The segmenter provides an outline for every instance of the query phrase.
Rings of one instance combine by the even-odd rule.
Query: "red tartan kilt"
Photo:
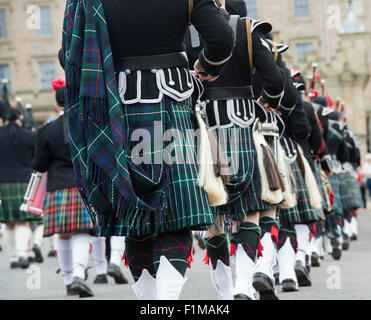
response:
[[[47,193],[44,203],[44,208],[45,212],[44,217],[44,235],[45,237],[57,234],[84,231],[89,231],[95,228],[94,227],[91,218],[86,209],[77,188],[72,188],[68,189],[58,190]]]

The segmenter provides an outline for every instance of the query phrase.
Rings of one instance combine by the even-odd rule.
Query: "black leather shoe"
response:
[[[56,251],[54,250],[50,250],[48,254],[48,257],[56,257]]]
[[[96,284],[107,284],[108,282],[108,280],[106,274],[100,274],[102,275],[97,275],[93,283]]]
[[[331,239],[332,253],[331,253],[334,260],[340,260],[342,255],[342,250],[339,242],[336,238],[332,238],[334,239]]]
[[[79,293],[71,288],[72,284],[68,285],[66,287],[67,292],[67,296],[74,296],[79,295],[77,294]]]
[[[238,295],[234,295],[234,300],[252,300],[251,298],[244,294],[236,294]]]
[[[32,250],[34,252],[35,256],[35,261],[38,263],[42,263],[44,260],[41,252],[40,247],[35,244],[34,243]]]
[[[348,235],[344,235],[343,237],[343,241],[342,248],[345,252],[346,251],[349,249],[350,243],[350,239]]]
[[[108,267],[108,269],[107,274],[112,277],[114,278],[116,284],[127,284],[128,282],[128,281],[123,274],[118,266],[112,263],[110,263]]]
[[[275,290],[273,284],[271,280],[268,276],[263,273],[259,272],[258,272],[254,274],[253,279],[253,286],[256,291],[259,292],[260,300],[279,300],[277,296],[276,295]]]
[[[82,298],[93,297],[94,295],[91,289],[87,286],[86,282],[82,279],[77,277],[74,277],[71,286],[71,290],[72,290],[78,293],[79,297]]]
[[[279,286],[278,285],[280,284],[279,279],[279,273],[275,273],[274,275],[275,281],[275,285]]]
[[[18,262],[16,261],[14,261],[10,263],[10,268],[12,269],[16,269],[20,267]]]
[[[287,280],[283,280],[282,285],[282,291],[285,292],[294,292],[298,291],[298,289],[297,285],[295,281],[291,279],[285,279]]]
[[[35,258],[33,257],[28,257],[27,259],[29,263],[34,263],[35,262]]]
[[[28,259],[21,257],[20,257],[18,261],[18,263],[19,267],[23,269],[27,269],[30,265],[30,261],[29,263]]]
[[[351,238],[351,241],[357,241],[358,239],[357,235],[355,234],[353,234]]]
[[[311,265],[314,267],[320,267],[321,260],[318,254],[314,252],[313,251],[311,258]]]
[[[299,286],[300,287],[308,287],[312,285],[309,273],[307,269],[301,261],[296,261],[295,266],[295,271],[297,278]]]

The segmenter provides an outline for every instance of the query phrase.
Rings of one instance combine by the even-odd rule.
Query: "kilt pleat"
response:
[[[278,207],[278,213],[280,224],[288,226],[294,224],[309,224],[314,222],[318,220],[319,216],[317,212],[312,207],[310,203],[309,195],[305,183],[304,178],[301,171],[297,161],[296,161],[291,164],[293,171],[294,175],[296,179],[297,185],[297,205],[294,207],[289,209],[285,209]]]
[[[341,181],[340,183],[340,178],[339,174],[332,174],[334,175],[328,177],[328,179],[332,189],[335,196],[332,211],[338,215],[342,215],[343,213],[343,208],[341,195],[340,191],[340,187]]]
[[[341,174],[340,175],[340,193],[343,209],[349,211],[355,210],[362,207],[361,189],[360,185],[354,177],[350,173],[346,172]]]
[[[22,221],[26,221],[38,223],[43,220],[41,216],[19,210],[23,202],[25,194],[27,189],[28,183],[24,182],[5,182],[0,184],[0,198],[1,202],[0,209],[0,222]]]
[[[184,137],[175,137],[173,140],[171,157],[176,160],[168,164],[170,170],[168,190],[166,190],[167,206],[161,217],[154,215],[148,215],[145,219],[141,219],[141,224],[136,230],[135,234],[129,231],[125,214],[122,218],[111,215],[108,217],[98,216],[98,226],[99,234],[103,236],[111,235],[118,236],[132,235],[135,236],[144,236],[156,233],[170,232],[187,228],[195,230],[205,230],[210,225],[215,223],[215,210],[210,207],[209,201],[206,192],[198,186],[197,140],[194,136],[189,134],[194,130],[195,125],[189,100],[183,104],[167,103],[165,117],[169,122],[170,130],[175,128],[176,132],[181,133]],[[130,134],[137,129],[148,129],[153,130],[153,128],[142,128],[137,125],[144,113],[149,115],[158,112],[164,112],[162,104],[134,104],[123,107],[124,117]],[[153,175],[151,164],[143,164],[142,167],[149,176]],[[155,150],[151,149],[149,156],[153,160]],[[131,148],[136,146],[132,143]],[[165,153],[168,155],[165,147]]]
[[[73,232],[90,231],[94,229],[91,217],[87,211],[77,188],[68,188],[70,189],[57,190],[53,192],[48,192],[44,201],[44,237],[51,236],[55,234],[60,234]]]
[[[231,128],[222,129],[218,130],[218,136],[222,143],[227,159],[234,159],[230,162],[231,184],[244,184],[244,188],[240,193],[238,197],[233,198],[225,205],[218,207],[219,214],[228,215],[232,219],[240,220],[245,218],[249,213],[261,211],[266,211],[272,208],[271,204],[261,200],[261,187],[259,170],[258,166],[257,157],[252,134],[252,126],[245,128],[241,128],[235,125]]]

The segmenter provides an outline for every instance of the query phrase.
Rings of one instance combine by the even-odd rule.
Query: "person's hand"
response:
[[[194,65],[195,75],[199,78],[201,82],[206,81],[211,82],[216,80],[220,76],[212,76],[206,73],[201,64],[199,60],[197,60]]]
[[[329,177],[333,175],[333,171],[327,171],[326,169],[325,173],[327,177]]]
[[[271,107],[270,107],[268,103],[266,103],[265,99],[261,96],[260,96],[257,101],[262,105],[267,112],[276,112],[277,110]]]

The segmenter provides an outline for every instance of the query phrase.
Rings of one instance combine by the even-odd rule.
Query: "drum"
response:
[[[31,178],[26,191],[23,204],[21,206],[20,210],[23,211],[39,215],[43,215],[44,212],[43,207],[44,200],[47,192],[47,173],[34,172],[31,176]]]

